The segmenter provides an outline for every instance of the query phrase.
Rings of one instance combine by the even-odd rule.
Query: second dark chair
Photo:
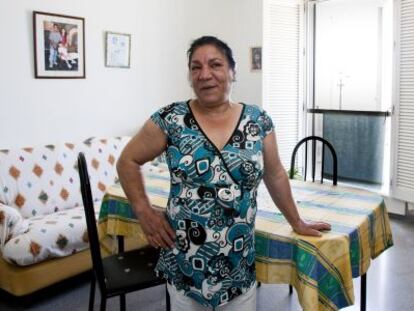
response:
[[[304,159],[305,163],[304,174],[304,180],[306,180],[307,175],[308,153],[308,142],[311,142],[311,149],[312,159],[311,157],[312,180],[314,183],[315,179],[316,167],[316,147],[318,141],[322,143],[321,164],[321,183],[323,183],[324,174],[325,154],[325,146],[327,146],[331,153],[332,157],[332,173],[333,171],[332,178],[333,185],[337,185],[337,156],[333,146],[325,139],[318,136],[308,136],[299,141],[296,145],[292,153],[290,166],[289,177],[291,179],[293,179],[295,174],[295,168],[296,156],[299,149],[305,143],[305,154]],[[293,294],[293,289],[292,285],[289,285],[289,294]]]
[[[95,284],[97,280],[101,295],[101,299],[100,310],[106,310],[106,299],[116,296],[120,296],[120,309],[125,311],[125,294],[138,290],[160,285],[165,284],[165,280],[157,277],[154,272],[154,268],[159,256],[159,252],[153,248],[149,248],[124,252],[106,257],[102,259],[97,230],[94,208],[86,161],[83,153],[79,153],[78,160],[78,164],[82,196],[87,225],[90,249],[93,265],[93,275],[91,283],[89,303],[89,310],[93,311],[95,292]],[[166,296],[167,311],[170,309],[168,290]]]
[[[308,153],[308,142],[311,142],[311,152],[312,156],[311,160],[312,170],[312,181],[315,182],[316,162],[316,147],[318,141],[322,143],[321,166],[321,183],[323,183],[324,174],[325,154],[325,145],[330,150],[332,157],[332,180],[334,185],[337,185],[337,156],[333,146],[328,141],[323,138],[316,136],[308,136],[299,141],[296,145],[292,153],[290,166],[289,177],[291,179],[293,179],[295,170],[296,155],[298,150],[302,144],[305,144],[305,154],[304,158],[305,162],[304,175],[304,180],[306,180],[307,175]]]
[[[295,169],[296,155],[298,151],[302,144],[305,144],[305,169],[304,180],[306,180],[307,174],[308,150],[308,142],[311,141],[312,143],[312,163],[312,178],[313,182],[315,181],[316,161],[316,142],[319,141],[322,143],[322,151],[321,174],[321,182],[323,182],[324,169],[324,165],[325,161],[324,156],[325,146],[327,146],[331,152],[332,156],[333,164],[333,175],[332,177],[333,185],[337,185],[337,158],[336,153],[332,145],[326,140],[320,137],[316,136],[308,136],[299,141],[295,146],[292,153],[290,166],[289,177],[291,179],[293,179],[295,174]],[[291,285],[289,285],[289,294],[293,294],[293,289]],[[258,282],[258,287],[260,287],[262,283]]]

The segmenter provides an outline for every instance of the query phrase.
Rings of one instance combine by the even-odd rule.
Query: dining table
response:
[[[331,224],[331,230],[322,232],[322,236],[318,237],[301,235],[295,232],[273,202],[264,185],[259,185],[257,199],[257,210],[255,227],[256,277],[258,282],[268,284],[290,284],[296,289],[300,305],[305,311],[326,310],[337,310],[351,305],[355,302],[353,278],[362,277],[362,287],[361,310],[366,309],[366,277],[371,261],[393,245],[392,235],[388,215],[383,197],[377,193],[357,188],[302,181],[293,179],[290,183],[294,199],[301,217],[307,221],[324,221]],[[99,233],[102,238],[108,235],[121,237],[134,237],[144,245],[148,243],[139,222],[120,184],[115,184],[107,189],[102,201],[98,223]],[[170,185],[170,176],[167,168],[154,166],[144,170],[144,179],[146,191],[153,207],[165,210],[168,200]]]

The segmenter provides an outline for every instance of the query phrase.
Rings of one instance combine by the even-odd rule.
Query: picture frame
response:
[[[33,11],[34,60],[35,78],[57,79],[61,78],[68,79],[73,79],[78,78],[82,79],[86,77],[85,70],[85,18],[44,12]]]
[[[130,68],[130,63],[131,41],[131,36],[130,34],[107,31],[105,40],[106,44],[105,53],[105,67],[124,68]]]
[[[251,71],[261,71],[262,69],[262,47],[251,47],[250,50],[250,67]]]

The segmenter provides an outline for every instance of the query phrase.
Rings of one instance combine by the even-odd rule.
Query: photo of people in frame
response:
[[[260,71],[262,68],[262,48],[260,47],[252,47],[251,50],[251,70],[254,71]]]
[[[34,65],[34,77],[37,79],[85,79],[85,18],[46,12],[33,11]]]
[[[43,21],[44,43],[45,71],[78,71],[78,66],[79,53],[78,50],[78,25],[58,23],[51,20]]]

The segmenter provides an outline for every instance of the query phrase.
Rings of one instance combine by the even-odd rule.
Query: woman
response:
[[[65,27],[62,27],[60,32],[61,36],[61,40],[60,42],[66,49],[67,47],[67,33]]]
[[[168,281],[172,310],[203,310],[208,307],[219,310],[256,310],[254,227],[257,187],[263,177],[272,198],[295,231],[300,234],[319,236],[319,231],[331,228],[327,223],[307,223],[300,218],[292,196],[287,176],[278,155],[275,135],[270,117],[259,107],[231,101],[230,96],[232,85],[235,79],[235,62],[230,48],[222,41],[214,37],[201,37],[193,42],[188,51],[189,78],[196,97],[186,102],[174,103],[157,111],[125,148],[117,164],[121,183],[138,217],[150,244],[155,247],[161,247],[160,259],[156,268]],[[144,189],[140,166],[165,151],[171,177],[170,197],[167,208],[167,217],[152,208]]]
[[[65,62],[68,69],[71,69],[72,67],[72,66],[69,62],[69,57],[68,53],[67,48],[61,41],[58,46],[58,53],[61,60]]]

